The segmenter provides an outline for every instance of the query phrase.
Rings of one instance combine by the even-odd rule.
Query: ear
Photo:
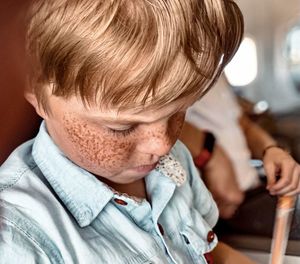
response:
[[[47,115],[45,111],[39,104],[35,94],[31,91],[27,91],[29,90],[25,91],[24,95],[26,100],[35,108],[36,113],[44,119],[45,119]]]

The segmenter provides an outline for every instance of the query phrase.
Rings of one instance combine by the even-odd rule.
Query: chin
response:
[[[99,173],[95,171],[89,170],[89,172],[90,172],[97,177],[97,178],[105,183],[107,182],[111,182],[117,184],[130,184],[137,181],[142,179],[148,175],[149,173],[150,172],[145,173],[139,172],[134,171],[136,170],[125,170],[119,173],[109,176],[100,176],[104,174],[103,173]]]

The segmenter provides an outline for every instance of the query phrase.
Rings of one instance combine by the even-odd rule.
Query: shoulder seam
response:
[[[16,223],[5,217],[0,215],[0,218],[2,218],[9,222],[10,223],[23,234],[31,241],[42,251],[44,255],[48,257],[44,250],[41,247],[37,241],[29,234],[24,230],[17,225]]]
[[[31,166],[33,167],[29,167],[25,169],[24,170],[24,171],[20,173],[20,175],[13,180],[10,184],[5,184],[0,187],[0,192],[2,192],[2,191],[11,187],[15,185],[25,173],[29,170],[31,170],[37,167],[36,163],[35,165]]]

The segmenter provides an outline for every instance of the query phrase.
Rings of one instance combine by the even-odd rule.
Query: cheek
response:
[[[178,113],[176,114],[170,118],[169,122],[168,133],[170,140],[170,141],[175,143],[178,138],[179,138],[180,134],[181,133],[185,118],[185,113]]]
[[[76,118],[69,119],[64,117],[64,126],[67,133],[68,141],[71,143],[74,155],[74,159],[79,159],[79,164],[91,167],[101,166],[105,170],[110,170],[116,167],[125,167],[127,162],[134,147],[133,143],[127,140],[121,139],[117,139],[109,133],[100,129],[92,128],[85,123],[75,119]]]

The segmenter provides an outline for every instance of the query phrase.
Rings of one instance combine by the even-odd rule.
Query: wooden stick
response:
[[[296,200],[296,196],[280,196],[277,203],[275,223],[274,225],[272,242],[271,249],[270,264],[282,264],[286,249],[288,240],[291,222]]]

